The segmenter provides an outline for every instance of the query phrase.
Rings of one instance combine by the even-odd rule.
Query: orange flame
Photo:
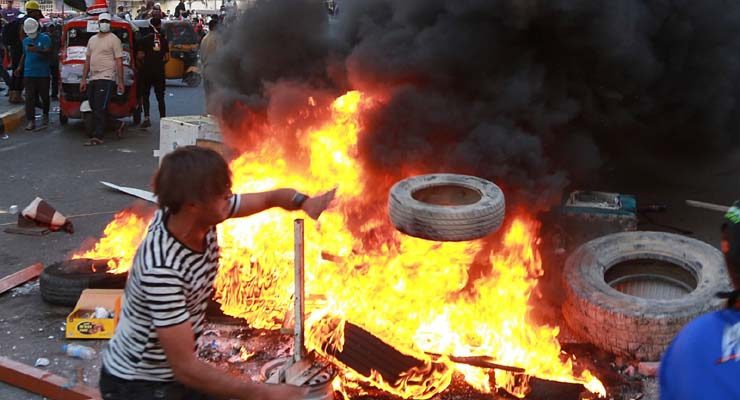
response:
[[[130,268],[134,256],[139,244],[145,236],[147,226],[149,222],[149,216],[140,215],[131,210],[124,210],[116,214],[112,222],[108,224],[104,230],[103,237],[95,244],[93,248],[85,251],[79,251],[73,254],[71,258],[76,259],[86,258],[95,259],[108,259],[107,265],[109,273],[121,273],[125,272]]]
[[[433,361],[427,352],[458,356],[485,355],[500,363],[524,368],[527,374],[550,380],[582,383],[590,392],[605,395],[603,384],[588,371],[573,373],[573,359],[562,360],[557,327],[540,326],[530,321],[528,300],[543,270],[536,244],[538,223],[523,211],[510,218],[496,250],[491,250],[490,239],[465,242],[433,242],[406,236],[392,228],[385,212],[385,195],[393,182],[417,171],[398,171],[397,176],[376,176],[361,164],[357,146],[363,112],[377,106],[379,101],[355,91],[335,99],[322,126],[302,127],[292,119],[289,124],[297,139],[288,146],[285,132],[264,135],[262,140],[231,163],[234,193],[262,191],[282,187],[295,187],[313,195],[338,186],[336,205],[322,215],[320,222],[307,220],[305,226],[306,291],[309,297],[323,300],[309,305],[306,335],[307,348],[326,355],[326,347],[342,348],[344,320],[359,325],[402,352],[423,361],[424,367],[406,372],[397,382],[386,382],[376,371],[365,377],[346,368],[341,372],[344,386],[363,381],[401,397],[427,399],[447,388],[453,371],[460,372],[473,387],[487,394],[494,390],[486,370],[451,362],[445,355]],[[245,218],[228,220],[218,226],[222,256],[215,284],[217,297],[226,314],[244,318],[255,328],[278,328],[290,309],[293,290],[293,258],[292,221],[297,215],[278,208]],[[144,232],[142,223],[113,222],[94,250],[79,256],[98,258],[114,255],[122,260],[118,265],[126,269]],[[496,370],[495,384],[520,398],[527,394],[526,379]],[[486,259],[488,273],[474,279],[468,274],[472,265]],[[119,242],[115,237],[135,224],[134,232]],[[317,112],[316,100],[310,99],[307,104]]]

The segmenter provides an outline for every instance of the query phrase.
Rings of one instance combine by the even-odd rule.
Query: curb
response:
[[[0,114],[0,134],[9,132],[19,127],[25,117],[25,110],[23,104],[18,106],[14,106],[8,111],[4,113]]]

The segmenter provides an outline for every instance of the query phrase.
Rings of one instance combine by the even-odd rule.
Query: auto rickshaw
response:
[[[198,64],[199,39],[194,27],[189,21],[163,21],[162,29],[169,44],[170,56],[169,60],[165,65],[165,75],[167,79],[177,79],[182,78],[183,83],[191,87],[195,87],[201,84],[201,76]]]
[[[165,79],[182,79],[182,82],[191,87],[195,87],[201,84],[201,76],[198,63],[199,39],[194,27],[189,21],[171,21],[163,20],[162,25],[161,32],[167,40],[169,44],[169,59],[165,65]],[[152,33],[152,29],[148,20],[136,20],[132,22],[138,29],[138,33],[139,37],[143,37]]]
[[[83,119],[89,130],[92,125],[92,114],[87,98],[87,93],[80,92],[80,82],[82,78],[88,40],[98,32],[98,16],[84,14],[64,22],[62,33],[60,56],[60,124],[66,124],[69,118]],[[133,63],[134,27],[128,22],[116,16],[112,16],[111,25],[111,32],[121,40],[123,51],[123,70],[125,90],[123,94],[113,93],[108,108],[109,114],[115,118],[122,118],[134,115],[137,105],[137,91],[135,67]]]

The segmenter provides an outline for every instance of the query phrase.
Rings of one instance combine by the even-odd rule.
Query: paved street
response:
[[[103,180],[118,184],[147,189],[156,164],[152,151],[158,147],[159,123],[154,95],[152,95],[152,128],[145,130],[129,126],[123,140],[115,140],[112,132],[107,134],[104,146],[84,147],[85,136],[81,121],[72,119],[68,126],[60,127],[57,113],[52,111],[52,126],[48,129],[29,133],[20,128],[10,133],[10,139],[0,141],[0,209],[14,204],[23,207],[37,196],[43,198],[65,215],[96,214],[74,218],[75,234],[55,233],[40,237],[8,234],[0,232],[0,276],[6,276],[39,261],[46,265],[64,259],[65,255],[78,248],[85,240],[98,237],[115,212],[131,203],[133,198],[106,188],[97,182]],[[0,355],[31,365],[40,357],[47,357],[52,363],[47,370],[66,377],[76,377],[79,371],[84,380],[94,379],[86,384],[97,385],[97,364],[65,357],[59,349],[64,340],[61,328],[69,308],[49,306],[41,301],[37,286],[30,285],[27,292],[9,292],[0,297]],[[189,88],[176,81],[170,81],[166,91],[168,112],[171,116],[201,114],[204,110],[202,87]],[[36,399],[41,398],[0,384],[0,399]],[[0,231],[13,222],[16,218],[0,214]],[[102,342],[91,341],[91,345],[99,349]],[[52,102],[52,110],[58,107],[58,102]],[[0,97],[0,102],[7,102],[6,97]]]

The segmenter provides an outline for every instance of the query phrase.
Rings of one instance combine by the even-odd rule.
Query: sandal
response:
[[[100,145],[104,144],[104,141],[102,139],[96,138],[90,138],[85,144],[84,142],[84,146],[93,146]]]

